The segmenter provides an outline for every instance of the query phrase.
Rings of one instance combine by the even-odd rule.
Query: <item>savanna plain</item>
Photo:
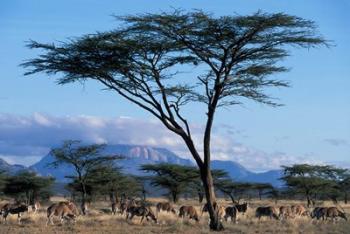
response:
[[[58,217],[54,218],[54,225],[46,225],[46,209],[51,203],[64,200],[63,198],[55,197],[50,202],[42,204],[41,208],[36,214],[30,211],[23,214],[21,223],[17,223],[17,216],[13,215],[9,217],[7,223],[2,222],[0,226],[0,234],[13,233],[39,233],[43,234],[50,233],[64,234],[73,233],[82,233],[86,234],[95,233],[126,233],[130,234],[139,233],[189,233],[193,234],[202,233],[210,233],[208,226],[208,214],[204,213],[201,217],[201,212],[202,205],[195,200],[190,199],[188,200],[182,199],[174,206],[178,209],[182,205],[193,205],[197,210],[200,216],[200,220],[198,223],[192,220],[179,218],[176,214],[163,212],[157,213],[159,224],[145,220],[140,224],[140,217],[134,217],[131,221],[126,219],[125,215],[116,214],[112,216],[110,203],[102,201],[91,204],[87,215],[78,217],[75,223],[67,221],[61,223]],[[224,222],[225,230],[220,233],[350,233],[350,222],[343,220],[339,220],[334,222],[330,220],[325,221],[313,219],[309,217],[301,217],[291,218],[284,220],[272,220],[268,217],[264,217],[259,221],[255,216],[255,209],[259,206],[277,206],[299,204],[305,205],[304,201],[290,200],[284,200],[280,201],[276,204],[271,200],[266,200],[254,200],[248,201],[249,207],[246,215],[238,215],[238,222],[234,223],[230,221]],[[148,200],[153,204],[152,209],[155,213],[155,203],[166,200],[154,198]],[[339,206],[344,209],[346,213],[350,214],[350,206],[340,203]],[[231,205],[229,200],[220,200],[219,203],[224,206]],[[335,206],[330,202],[321,202],[318,206]]]

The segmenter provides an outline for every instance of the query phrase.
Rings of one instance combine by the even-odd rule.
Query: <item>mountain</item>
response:
[[[232,179],[236,181],[245,182],[265,183],[269,183],[276,187],[280,187],[284,184],[279,179],[282,175],[282,171],[280,170],[273,170],[265,172],[259,173],[252,172],[248,170],[240,164],[236,162],[231,161],[227,161],[213,160],[211,163],[211,168],[214,169],[220,169],[226,171],[231,178]]]
[[[3,171],[9,174],[14,174],[20,171],[25,170],[26,170],[26,167],[21,165],[15,164],[12,165],[8,163],[4,160],[0,158],[0,171]]]
[[[121,144],[117,145],[107,145],[103,153],[108,154],[115,154],[122,155],[126,158],[116,162],[118,166],[121,166],[124,173],[136,175],[145,175],[139,168],[143,164],[169,163],[182,165],[193,166],[193,162],[190,160],[181,158],[172,152],[164,148],[136,145],[124,145]],[[280,188],[284,184],[279,179],[282,175],[282,170],[273,170],[261,173],[257,173],[250,171],[240,164],[232,161],[227,161],[213,160],[211,165],[212,169],[219,169],[227,171],[231,178],[236,181],[247,182],[269,183]],[[74,174],[72,166],[66,165],[62,165],[57,168],[51,168],[46,165],[54,161],[53,155],[48,154],[28,169],[34,171],[43,176],[52,176],[56,178],[57,182],[67,182],[65,176]],[[18,165],[8,165],[4,160],[0,161],[0,166],[5,163],[10,171],[18,171]]]
[[[231,178],[235,180],[240,181],[245,178],[253,175],[254,173],[250,171],[245,168],[240,164],[236,162],[231,161],[227,161],[213,160],[211,163],[211,168],[214,169],[218,169],[226,171]]]
[[[116,162],[119,167],[120,165],[125,173],[136,175],[141,175],[143,174],[139,169],[142,164],[146,164],[167,163],[183,165],[194,165],[190,160],[186,159],[182,159],[172,152],[166,149],[162,148],[146,146],[132,145],[108,145],[103,152],[105,154],[116,154],[124,156],[125,158]],[[30,169],[42,175],[47,176],[49,175],[55,177],[59,181],[66,181],[65,175],[73,175],[73,167],[66,165],[62,165],[57,168],[51,168],[46,166],[54,161],[54,157],[49,153],[38,162],[31,166]]]

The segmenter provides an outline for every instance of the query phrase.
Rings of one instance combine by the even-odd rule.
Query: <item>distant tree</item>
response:
[[[340,173],[341,175],[346,170],[327,165],[318,165],[300,164],[296,164],[292,166],[283,166],[284,170],[284,175],[281,179],[285,181],[286,185],[291,189],[297,194],[303,194],[306,198],[308,207],[315,203],[313,202],[318,195],[328,196],[334,200],[335,199],[334,195],[338,192],[336,188],[336,182],[339,178]]]
[[[141,196],[143,188],[140,179],[131,175],[126,175],[122,173],[121,168],[117,167],[112,164],[105,164],[94,168],[90,171],[89,175],[86,179],[86,191],[89,196],[93,197],[104,196],[108,194],[111,202],[116,202],[123,196]],[[79,182],[75,179],[72,183],[69,184],[72,190],[77,191],[81,193],[81,187]]]
[[[252,188],[258,191],[258,196],[260,201],[262,198],[262,194],[263,196],[264,192],[269,191],[274,187],[269,183],[254,183],[253,185],[252,183]]]
[[[223,180],[218,180],[215,185],[218,190],[231,199],[232,203],[239,203],[240,200],[244,194],[247,194],[247,192],[252,190],[254,188],[252,183],[236,182],[235,182],[231,179],[221,179]]]
[[[279,105],[264,91],[272,87],[288,87],[288,82],[270,78],[274,74],[287,71],[280,62],[289,55],[288,46],[308,48],[326,44],[325,40],[318,35],[314,22],[282,13],[269,14],[260,12],[247,16],[223,16],[217,17],[201,11],[185,12],[176,10],[171,13],[132,15],[116,18],[122,22],[116,30],[87,35],[58,45],[52,44],[43,44],[31,41],[27,47],[45,50],[43,54],[21,65],[32,68],[26,75],[41,72],[49,74],[63,73],[64,76],[58,79],[58,84],[64,84],[94,80],[150,113],[167,128],[179,136],[184,142],[199,168],[208,206],[210,218],[210,229],[215,230],[222,230],[223,226],[218,217],[214,204],[216,199],[212,175],[210,170],[211,152],[210,143],[215,114],[220,107],[229,107],[243,103],[242,98],[273,106]],[[200,145],[194,143],[190,125],[183,112],[184,106],[191,102],[204,104],[205,129],[203,136],[203,149],[199,150]],[[182,71],[187,72],[186,78],[177,75]],[[192,70],[191,75],[187,71]]]
[[[64,142],[62,147],[54,149],[51,152],[55,159],[55,161],[49,164],[54,167],[58,167],[59,165],[64,164],[71,165],[74,170],[75,175],[68,175],[65,177],[72,179],[74,183],[72,184],[73,188],[78,185],[81,189],[77,189],[81,194],[81,205],[82,211],[85,216],[86,212],[86,206],[87,196],[89,192],[88,189],[88,183],[91,178],[91,174],[95,169],[107,164],[114,163],[114,161],[121,158],[121,156],[113,155],[104,155],[102,152],[105,146],[104,144],[81,145],[81,141],[74,141],[70,140]]]
[[[188,186],[193,180],[198,178],[198,172],[192,169],[194,167],[171,164],[147,164],[141,166],[141,170],[146,172],[150,172],[154,175],[148,177],[151,182],[151,185],[160,187],[168,190],[167,195],[171,198],[174,203],[176,203],[182,194],[188,190]]]
[[[343,193],[344,203],[347,204],[348,202],[348,198],[350,191],[350,175],[348,174],[343,178],[344,179],[338,182],[338,183],[340,191]]]
[[[8,177],[6,172],[1,170],[0,171],[0,194],[2,195],[4,191],[4,189],[6,185],[6,181],[7,177]]]
[[[282,195],[281,196],[281,191],[279,189],[272,187],[271,189],[266,192],[267,197],[271,198],[275,200],[275,204],[279,203],[278,202],[278,201]]]
[[[54,178],[50,177],[46,177],[38,176],[35,172],[24,171],[12,176],[8,176],[5,183],[4,192],[6,195],[14,197],[19,200],[23,197],[26,204],[34,204],[35,200],[42,199],[47,199],[50,194],[50,188],[54,181]]]

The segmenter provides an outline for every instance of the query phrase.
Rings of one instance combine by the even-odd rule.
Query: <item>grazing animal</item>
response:
[[[297,216],[301,217],[304,216],[309,216],[310,214],[303,205],[292,205],[291,208],[294,215]]]
[[[196,210],[193,206],[181,206],[179,210],[179,217],[183,218],[187,216],[190,218],[188,219],[192,219],[198,222],[199,222],[199,218],[198,214]]]
[[[128,208],[126,212],[127,212],[126,220],[127,219],[132,220],[135,215],[138,216],[142,216],[140,223],[142,223],[143,220],[146,216],[147,221],[149,220],[149,216],[155,223],[158,223],[157,219],[150,207],[142,206],[132,206]]]
[[[31,206],[33,213],[34,213],[38,212],[41,207],[40,203],[38,202],[40,201],[35,201],[37,202],[34,202]]]
[[[236,210],[243,215],[247,212],[248,208],[248,203],[246,202],[242,204],[237,204],[234,206],[238,209]]]
[[[115,215],[118,209],[117,207],[117,203],[115,202],[114,201],[111,205],[112,216],[113,215]]]
[[[279,219],[281,219],[294,218],[294,216],[292,210],[290,206],[281,206],[279,209]]]
[[[53,217],[54,216],[58,216],[60,219],[62,224],[63,222],[64,218],[69,219],[75,222],[76,215],[76,211],[74,208],[72,211],[72,208],[76,207],[73,203],[67,202],[58,202],[60,203],[55,203],[48,207],[47,210],[47,220],[46,224],[47,226],[49,222],[52,224],[54,224],[52,219]],[[74,206],[71,205],[73,204]]]
[[[120,211],[121,215],[125,214],[123,213],[127,211],[127,209],[133,206],[137,206],[137,204],[135,200],[133,199],[130,200],[124,199],[122,201],[121,199],[120,206]]]
[[[343,218],[343,219],[347,220],[347,218],[345,212],[340,211],[338,208],[334,207],[329,207],[328,209],[327,207],[326,215],[326,219],[329,218],[331,218],[333,222],[337,219],[337,217]]]
[[[225,221],[227,221],[229,217],[231,220],[231,222],[237,223],[237,215],[238,211],[236,207],[234,206],[229,206],[231,207],[227,207],[225,210],[225,214],[224,217]]]
[[[270,217],[270,219],[274,218],[274,219],[278,220],[279,216],[278,218],[278,213],[277,208],[276,208],[272,206],[268,206],[266,207],[258,207],[256,210],[256,216],[260,221],[260,219],[262,216],[266,216]]]
[[[203,213],[208,212],[208,203],[204,204],[204,205],[201,211],[201,216],[203,216]],[[213,208],[216,210],[218,210],[219,207],[220,209],[220,207],[215,201],[213,204]]]
[[[21,220],[21,214],[24,212],[28,212],[28,206],[24,204],[12,204],[8,203],[3,206],[1,210],[1,213],[6,224],[7,220],[7,216],[10,214],[17,214],[17,219],[20,224]]]
[[[85,202],[81,204],[81,210],[83,215],[86,215],[88,211],[88,206],[87,202]]]
[[[219,206],[217,212],[218,212],[218,216],[220,220],[224,219],[226,212],[225,207],[223,206]]]
[[[327,208],[325,207],[315,207],[311,214],[311,218],[316,218],[318,221],[321,217],[323,221],[324,219],[325,221],[327,210]]]
[[[158,202],[156,206],[157,214],[161,211],[171,212],[175,214],[176,214],[176,211],[172,204],[168,202]]]
[[[76,215],[74,216],[79,216],[80,214],[80,212],[76,205],[72,202],[70,201],[62,201],[58,203],[60,204],[64,204],[68,206],[71,211]]]

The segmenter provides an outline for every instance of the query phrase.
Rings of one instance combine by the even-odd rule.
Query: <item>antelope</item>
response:
[[[199,222],[199,219],[198,214],[196,210],[193,206],[181,206],[179,210],[179,217],[184,218],[186,216],[190,217],[188,218],[191,219],[192,219],[198,222]]]

